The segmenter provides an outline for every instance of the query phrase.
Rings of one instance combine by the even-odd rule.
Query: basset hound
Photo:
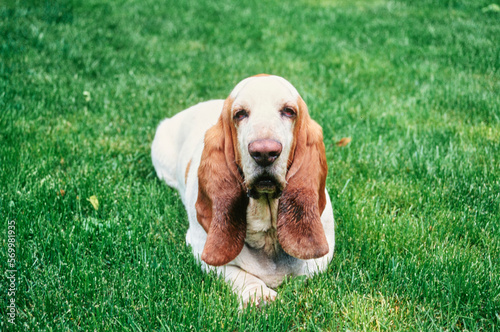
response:
[[[214,270],[226,280],[238,295],[242,306],[252,303],[257,305],[274,300],[277,294],[274,289],[288,276],[312,275],[325,270],[334,253],[334,218],[330,198],[325,187],[327,165],[321,127],[311,119],[306,105],[295,88],[284,78],[268,75],[258,75],[245,79],[237,84],[226,100],[212,100],[198,104],[162,121],[158,127],[152,145],[152,161],[158,177],[179,191],[189,219],[186,241],[205,271]]]

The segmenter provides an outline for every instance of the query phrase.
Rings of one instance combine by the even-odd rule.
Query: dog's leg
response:
[[[275,291],[266,286],[266,284],[260,279],[236,266],[223,266],[223,274],[225,279],[232,287],[234,292],[239,295],[240,303],[240,308],[244,308],[252,304],[259,306],[265,305],[269,302],[274,301],[277,295]]]

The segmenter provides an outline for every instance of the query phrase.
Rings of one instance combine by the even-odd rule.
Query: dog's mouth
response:
[[[282,186],[277,179],[269,175],[264,175],[256,178],[248,187],[248,191],[247,193],[249,197],[257,199],[264,195],[269,195],[273,198],[279,198],[281,195],[283,189]]]

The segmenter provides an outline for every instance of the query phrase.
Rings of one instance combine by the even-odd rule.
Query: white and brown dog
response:
[[[214,100],[198,104],[160,123],[152,147],[152,160],[158,176],[179,191],[188,214],[189,224],[186,240],[205,271],[211,269],[222,275],[240,297],[242,305],[274,300],[277,294],[272,288],[279,286],[287,276],[311,275],[325,270],[334,253],[334,218],[330,199],[325,187],[327,165],[321,127],[310,118],[306,105],[295,88],[286,80],[278,76],[259,75],[240,81],[226,100]]]

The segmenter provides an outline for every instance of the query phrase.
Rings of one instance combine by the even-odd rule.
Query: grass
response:
[[[0,199],[1,235],[0,267],[7,272],[7,222],[16,221],[16,326],[7,321],[8,280],[2,277],[0,323],[2,330],[204,330],[279,331],[283,330],[496,331],[500,329],[500,66],[500,17],[493,0],[351,1],[306,0],[291,2],[259,1],[141,1],[11,1],[0,4]],[[202,273],[184,242],[188,219],[177,193],[156,179],[150,159],[150,146],[158,121],[195,103],[209,99],[224,98],[240,79],[263,72],[284,76],[295,85],[308,104],[313,117],[323,126],[329,164],[328,186],[336,218],[336,254],[326,273],[307,281],[292,279],[279,287],[279,300],[262,310],[237,311],[237,300],[221,279]],[[335,145],[343,137],[353,138],[346,148]],[[97,196],[98,210],[91,205],[90,196]]]

